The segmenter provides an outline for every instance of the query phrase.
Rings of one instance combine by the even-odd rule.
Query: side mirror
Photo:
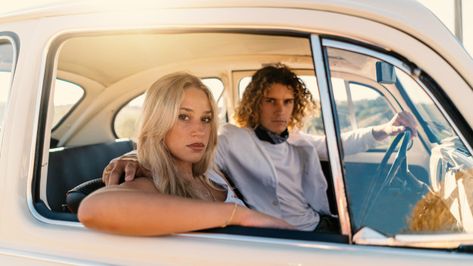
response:
[[[378,61],[377,63],[376,61],[376,76],[377,82],[384,84],[393,84],[396,82],[396,78],[394,66],[388,63],[382,61]]]

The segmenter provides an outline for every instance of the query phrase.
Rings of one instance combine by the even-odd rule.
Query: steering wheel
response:
[[[66,193],[66,203],[65,205],[71,213],[77,213],[79,206],[81,202],[86,196],[95,191],[105,186],[105,184],[102,180],[102,178],[95,178],[82,183],[71,189]],[[119,179],[119,184],[125,182],[125,176],[123,172]]]
[[[407,149],[409,145],[411,137],[411,130],[407,129],[407,130],[396,136],[390,145],[377,169],[374,179],[371,183],[366,196],[363,202],[362,207],[363,213],[361,221],[363,223],[381,194],[386,188],[392,185],[394,180],[400,181],[403,189],[413,190],[423,192],[430,189],[426,184],[415,177],[409,170],[407,160]],[[389,168],[388,161],[398,146],[401,143],[394,160]]]

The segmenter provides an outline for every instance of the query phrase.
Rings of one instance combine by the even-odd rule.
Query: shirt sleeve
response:
[[[217,167],[223,172],[227,172],[227,170],[225,162],[226,155],[228,155],[227,150],[228,145],[228,141],[225,135],[220,135],[218,138],[218,142],[214,162]]]
[[[375,139],[372,133],[372,127],[368,127],[346,132],[341,134],[342,144],[343,142],[343,148],[345,155],[349,155],[354,154],[365,151],[375,146],[386,141],[379,141]],[[313,144],[321,160],[328,160],[328,154],[325,135],[320,136],[313,136],[312,139]]]

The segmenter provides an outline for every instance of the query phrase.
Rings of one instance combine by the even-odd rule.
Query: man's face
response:
[[[277,134],[281,134],[287,128],[290,121],[292,117],[292,113],[294,108],[294,96],[293,92],[291,88],[285,85],[278,83],[273,83],[268,89],[263,97],[260,108],[260,123],[263,127],[272,132]]]

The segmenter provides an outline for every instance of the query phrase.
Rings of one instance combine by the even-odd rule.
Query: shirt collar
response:
[[[272,132],[271,132],[260,125],[254,129],[255,133],[259,140],[266,141],[272,144],[279,144],[284,142],[288,139],[289,135],[289,133],[287,129],[280,134],[276,134]]]

